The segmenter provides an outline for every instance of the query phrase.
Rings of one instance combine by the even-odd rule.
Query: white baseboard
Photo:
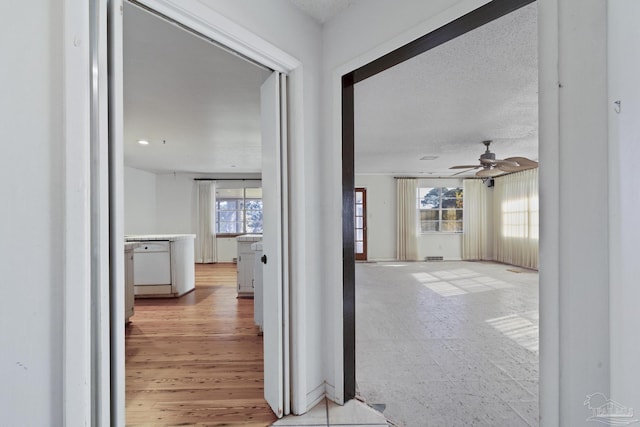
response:
[[[326,383],[322,383],[315,388],[307,393],[307,411],[311,409],[317,405],[326,395]]]

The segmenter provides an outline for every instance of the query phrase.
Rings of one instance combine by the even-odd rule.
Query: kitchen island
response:
[[[189,292],[195,288],[194,245],[195,234],[162,234],[160,235],[125,235],[125,241],[141,243],[133,251],[133,278],[135,297],[179,297]]]

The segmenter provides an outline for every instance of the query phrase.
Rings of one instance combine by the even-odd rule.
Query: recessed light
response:
[[[434,160],[438,158],[440,156],[430,155],[426,155],[422,157],[421,156],[420,160]]]
[[[141,145],[149,145],[149,141],[147,140],[138,140],[137,142]]]

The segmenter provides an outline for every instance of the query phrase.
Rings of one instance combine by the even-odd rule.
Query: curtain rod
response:
[[[395,176],[392,178],[397,179],[459,179],[481,179],[478,177],[462,177],[440,176],[422,176],[418,177],[414,176]]]
[[[261,181],[261,178],[194,178],[194,181]]]

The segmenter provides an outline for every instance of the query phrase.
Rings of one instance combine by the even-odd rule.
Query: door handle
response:
[[[261,261],[263,264],[267,264],[267,256],[266,254],[262,255],[261,260]]]

